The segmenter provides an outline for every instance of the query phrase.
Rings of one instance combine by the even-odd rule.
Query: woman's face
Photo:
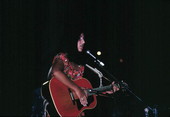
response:
[[[77,42],[77,48],[78,52],[82,52],[84,47],[85,42],[84,38],[84,34],[82,33],[81,32],[79,40]]]

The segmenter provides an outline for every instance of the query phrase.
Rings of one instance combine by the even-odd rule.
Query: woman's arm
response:
[[[87,101],[87,96],[85,90],[84,90],[76,84],[65,75],[63,71],[64,71],[64,65],[62,61],[63,60],[58,59],[54,64],[52,69],[52,73],[53,77],[57,78],[57,79],[69,88],[73,90],[73,92],[74,90],[76,94],[80,100],[81,104],[84,106],[86,106],[88,102]]]

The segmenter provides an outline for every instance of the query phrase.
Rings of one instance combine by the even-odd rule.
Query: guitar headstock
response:
[[[122,80],[120,83],[120,87],[123,92],[126,91],[127,87],[128,89],[128,84]]]
[[[127,87],[128,89],[128,84],[122,80],[121,82],[117,83],[114,84],[115,87],[121,89],[123,92],[126,91]]]

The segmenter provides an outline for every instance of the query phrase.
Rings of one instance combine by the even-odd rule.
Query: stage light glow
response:
[[[125,61],[121,58],[119,59],[120,63],[123,63]]]
[[[97,55],[100,56],[101,55],[101,51],[97,51]]]

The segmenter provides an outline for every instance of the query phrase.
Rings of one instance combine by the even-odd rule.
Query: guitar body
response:
[[[82,111],[88,109],[94,109],[97,104],[97,100],[95,95],[89,96],[88,99],[88,105],[84,107],[85,106],[82,106],[79,100],[73,91],[72,91],[62,83],[55,78],[52,78],[48,84],[47,82],[48,90],[47,91],[49,91],[52,102],[55,108],[55,109],[59,116],[79,116]],[[77,80],[73,80],[73,82],[77,84],[77,85],[86,89],[92,89],[92,85],[91,84],[88,80],[84,78],[81,78]],[[44,94],[48,94],[49,93],[45,92],[44,88],[42,86],[42,93],[44,97],[46,98],[48,96],[44,96]]]

